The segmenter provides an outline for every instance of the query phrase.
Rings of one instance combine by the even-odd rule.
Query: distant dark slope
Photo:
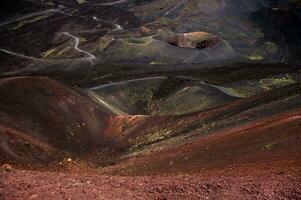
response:
[[[88,4],[84,4],[77,7],[78,8],[78,12],[73,14],[78,15],[83,17],[92,18],[95,16],[99,19],[107,21],[110,21],[128,28],[139,27],[140,23],[140,20],[134,14],[130,12],[125,9],[112,5],[107,5],[103,6],[99,4],[92,4],[86,3]]]
[[[131,8],[113,5],[102,5],[111,1],[89,1],[85,3],[77,3],[77,1],[58,1],[43,4],[39,1],[24,1],[18,0],[15,5],[24,5],[30,12],[30,17],[21,8],[19,18],[12,14],[6,14],[16,20],[5,20],[0,28],[0,48],[25,55],[44,59],[43,62],[36,63],[31,60],[26,60],[1,51],[0,56],[1,73],[23,68],[29,65],[31,69],[38,68],[56,69],[63,68],[69,70],[80,66],[85,67],[91,63],[84,64],[74,61],[59,62],[53,59],[62,59],[77,58],[83,56],[72,48],[74,41],[62,36],[62,32],[69,32],[80,39],[80,48],[96,56],[98,63],[113,63],[132,64],[136,63],[159,64],[181,64],[223,62],[227,61],[240,62],[259,62],[301,63],[299,58],[300,52],[300,9],[297,4],[288,3],[288,1],[248,0],[244,1],[226,0],[185,0],[181,1],[157,0],[143,2],[129,1],[134,3]],[[195,32],[203,32],[210,33],[220,41],[210,46],[196,48],[188,48],[171,44],[169,40],[179,33],[192,33]],[[207,41],[194,38],[196,42],[202,44]],[[9,7],[10,3],[4,7]]]
[[[301,51],[301,7],[297,8],[293,7],[282,7],[276,4],[274,8],[265,8],[252,14],[253,19],[261,26],[264,31],[265,39],[273,41],[278,44],[282,47],[281,51],[286,52],[287,57],[283,58],[285,62],[288,62],[301,64],[301,57],[300,59]]]
[[[297,1],[247,0],[243,1],[227,0],[196,0],[198,1],[187,0],[167,1],[169,0],[160,1],[156,0],[146,4],[138,6],[130,9],[146,23],[148,28],[153,29],[167,27],[174,32],[179,33],[201,31],[212,33],[225,40],[243,60],[270,62],[280,62],[299,63],[297,59],[300,47],[300,29],[301,25],[300,14],[300,3]],[[273,37],[267,33],[274,33]]]
[[[80,38],[80,45],[86,45],[90,51],[97,49],[102,45],[98,43],[100,39],[111,31],[118,29],[130,29],[137,28],[140,24],[139,19],[133,14],[126,10],[113,6],[106,6],[86,4],[77,4],[67,8],[57,5],[49,6],[49,7],[30,3],[42,10],[31,10],[28,14],[15,12],[16,15],[10,14],[8,19],[0,22],[0,48],[6,50],[24,55],[38,58],[49,59],[49,65],[56,63],[50,59],[82,57],[72,48],[75,42],[68,37],[62,37],[62,32],[68,32]],[[1,61],[0,62],[1,67],[0,72],[7,71],[11,71],[22,68],[33,61],[24,59],[17,56],[13,56],[1,51],[0,54]],[[73,65],[69,62],[64,65]],[[24,5],[24,8],[31,7]],[[21,4],[23,1],[17,1]]]
[[[44,4],[40,4],[39,1],[35,1],[17,0],[11,0],[7,1],[1,1],[0,4],[0,22],[3,20],[8,19],[12,16],[17,16],[19,15],[37,11],[45,9],[49,7],[49,5]]]

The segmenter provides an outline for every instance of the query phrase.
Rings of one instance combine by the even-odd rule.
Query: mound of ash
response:
[[[232,94],[224,88],[189,79],[184,77],[167,77],[161,76],[159,77],[152,77],[136,79],[101,85],[89,89],[89,92],[93,92],[94,95],[100,97],[126,113],[134,115],[173,115],[186,114],[208,109],[237,99],[239,98]]]
[[[2,1],[0,4],[0,21],[9,19],[13,16],[20,16],[23,14],[27,14],[33,12],[40,11],[48,8],[52,6],[49,5],[40,3],[38,1],[34,2],[36,1],[17,0],[11,0],[9,1]]]
[[[129,124],[135,123],[137,119],[128,117],[118,116],[105,107],[99,104],[85,94],[79,91],[70,88],[50,79],[42,77],[17,77],[1,79],[0,84],[0,93],[1,97],[0,104],[0,125],[1,141],[0,146],[2,158],[8,157],[12,160],[24,161],[25,162],[38,161],[45,162],[51,158],[55,159],[66,153],[74,153],[87,152],[96,149],[102,149],[108,146],[112,147],[119,142],[120,137],[114,137],[122,130],[123,122]]]
[[[87,90],[82,90],[68,87],[48,78],[42,77],[12,77],[1,79],[0,84],[0,108],[1,153],[3,162],[7,160],[16,160],[22,162],[37,162],[48,163],[55,160],[59,160],[65,155],[69,154],[73,155],[88,154],[92,152],[103,152],[104,149],[108,149],[115,154],[125,151],[133,145],[131,138],[139,136],[140,130],[163,121],[171,115],[194,112],[223,104],[237,99],[219,87],[197,82],[193,83],[189,80],[180,78],[172,80],[166,77],[156,77],[126,81],[113,84],[103,85]],[[162,115],[167,116],[145,116],[145,114]]]
[[[178,34],[172,37],[170,37],[168,42],[174,45],[181,47],[191,48],[202,49],[216,45],[220,40],[218,37],[209,33],[201,32],[192,32],[194,33],[190,33]]]

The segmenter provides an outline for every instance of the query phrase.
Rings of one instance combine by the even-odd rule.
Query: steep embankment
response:
[[[55,159],[61,159],[61,156],[66,153],[81,153],[110,146],[113,148],[120,138],[114,136],[122,130],[123,122],[135,126],[134,124],[138,122],[140,118],[133,118],[125,116],[118,116],[109,109],[79,90],[75,90],[48,78],[42,77],[16,77],[10,78],[0,79],[0,93],[1,97],[0,104],[0,122],[2,163],[6,160],[17,160],[30,163],[33,161],[40,161],[45,164],[50,160]]]
[[[292,169],[300,169],[301,163],[300,150],[300,131],[301,111],[300,84],[290,86],[284,87],[272,92],[265,93],[254,97],[235,101],[225,105],[202,112],[184,116],[174,117],[167,121],[153,126],[144,126],[143,137],[130,138],[133,142],[133,146],[128,153],[123,155],[120,163],[107,171],[119,174],[152,174],[188,172],[198,172],[205,170],[217,169],[222,170],[231,165],[239,169],[246,166],[256,170],[256,165],[265,166],[273,161],[275,168],[290,170],[286,167],[292,167]]]
[[[195,87],[190,81],[180,78],[174,82],[165,77],[157,77],[135,80],[100,86],[91,90],[85,91],[68,87],[48,78],[42,77],[14,77],[1,79],[0,88],[1,99],[0,104],[2,142],[1,151],[8,159],[30,162],[35,159],[45,161],[48,152],[55,157],[55,152],[61,152],[60,156],[66,153],[86,153],[90,151],[103,151],[106,147],[116,154],[132,145],[130,139],[133,135],[138,136],[143,128],[167,120],[168,116],[162,117],[138,115],[148,111],[148,114],[181,113],[187,108],[185,113],[196,111],[187,109],[191,106],[189,99],[200,97],[199,101],[208,101],[193,109],[199,110],[222,104],[235,99],[214,86],[209,86],[203,83],[196,83]],[[185,101],[180,105],[181,109],[165,109],[172,100],[176,101]],[[200,87],[195,91],[179,95],[185,86],[189,88]],[[162,107],[161,111],[157,113],[155,105]],[[96,90],[103,95],[95,93]],[[140,87],[134,88],[139,83]],[[145,95],[142,91],[148,91]],[[135,111],[134,115],[128,115]]]
[[[5,198],[18,199],[44,197],[49,199],[68,198],[130,198],[139,199],[142,195],[144,199],[163,198],[197,199],[202,198],[225,199],[229,198],[242,199],[264,198],[269,199],[300,199],[301,144],[300,132],[301,114],[301,84],[295,84],[245,99],[240,99],[200,112],[185,115],[164,117],[122,116],[112,113],[111,105],[104,106],[80,91],[76,91],[47,78],[20,77],[1,79],[0,86],[1,101],[0,125],[1,135],[1,162],[16,161],[34,164],[39,161],[44,167],[53,160],[65,167],[79,167],[80,173],[37,172],[14,169],[0,170],[0,194]],[[80,164],[87,161],[96,164],[92,171]],[[109,157],[98,157],[98,153],[110,152]],[[121,174],[136,177],[117,176]],[[135,175],[152,175],[138,177]],[[75,141],[72,137],[80,139]],[[64,128],[69,129],[65,133]],[[106,174],[116,174],[111,176]]]
[[[29,163],[36,160],[45,164],[53,160],[60,160],[69,153],[76,159],[81,159],[81,154],[86,156],[84,160],[88,160],[97,165],[102,164],[107,164],[113,160],[119,164],[112,168],[106,168],[111,172],[140,174],[146,163],[150,167],[142,173],[156,173],[176,171],[195,171],[212,166],[221,167],[226,163],[234,164],[260,162],[264,159],[270,160],[289,159],[299,162],[297,154],[300,150],[299,126],[301,101],[300,96],[300,84],[296,84],[244,99],[233,99],[208,107],[204,111],[182,115],[157,116],[131,115],[121,111],[115,104],[124,98],[123,88],[142,80],[141,85],[160,84],[169,79],[159,77],[149,79],[141,79],[114,84],[104,85],[109,98],[104,98],[93,93],[87,93],[64,86],[48,78],[18,77],[2,79],[0,87],[1,97],[1,143],[2,161],[17,160]],[[173,95],[179,93],[179,89],[174,85],[174,92],[168,87],[166,98],[163,102],[171,98],[179,98],[189,104],[189,99],[199,97],[205,90],[200,93],[190,93],[189,97]],[[226,94],[212,86],[206,86],[208,93],[206,98],[222,98]],[[97,154],[107,152],[110,156],[109,160],[98,160]],[[183,163],[190,163],[189,167]],[[180,83],[179,88],[184,87]],[[259,160],[254,160],[256,156]]]

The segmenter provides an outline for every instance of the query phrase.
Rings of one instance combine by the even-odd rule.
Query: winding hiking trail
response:
[[[90,88],[90,90],[95,90],[112,86],[120,85],[128,83],[131,83],[137,81],[144,81],[157,79],[159,80],[166,79],[165,77],[161,76],[155,76],[157,77],[152,77],[140,78],[128,80],[116,82],[112,83],[104,84]],[[216,85],[203,82],[201,82],[198,80],[197,80],[199,85],[202,86],[208,86],[214,88],[219,91],[225,94],[226,95],[237,98],[239,96],[237,96],[233,94],[226,88]]]
[[[95,16],[93,16],[93,20],[97,21],[98,22],[103,22],[108,23],[116,27],[117,30],[123,30],[123,27],[121,25],[114,23],[111,22],[106,20],[100,19]]]
[[[106,108],[114,114],[118,115],[119,116],[128,116],[130,115],[126,113],[109,104],[98,95],[94,92],[89,90],[88,89],[87,94],[91,97],[96,101]]]
[[[185,1],[182,1],[177,4],[173,7],[165,12],[163,16],[167,16],[171,13],[173,12],[181,6],[187,2],[187,0],[183,0]]]
[[[55,59],[58,60],[67,60],[65,61],[72,60],[88,60],[92,65],[96,64],[94,62],[95,59],[97,59],[94,55],[90,53],[79,48],[79,42],[80,42],[79,38],[66,32],[64,32],[62,33],[74,39],[75,43],[73,48],[77,51],[79,52],[87,55],[88,56],[83,58],[67,59]],[[37,58],[29,56],[28,56],[18,53],[4,49],[0,48],[0,51],[8,54],[16,56],[27,59],[35,61],[39,61],[52,60],[50,59],[45,59]]]
[[[118,29],[119,30],[123,30],[122,26],[118,24],[114,24],[117,30]]]
[[[62,33],[74,39],[75,42],[74,49],[77,50],[77,51],[87,55],[88,56],[84,59],[86,59],[93,64],[94,64],[94,61],[92,61],[96,59],[96,57],[94,55],[86,51],[79,48],[79,44],[80,40],[79,38],[67,32],[64,32]]]
[[[131,83],[137,81],[144,81],[158,79],[159,81],[160,79],[163,80],[167,79],[163,76],[153,76],[155,77],[151,77],[139,78],[133,79],[121,81],[110,83],[104,84],[90,88],[90,90],[95,90],[107,87],[113,86],[120,85],[128,83]]]
[[[115,5],[125,3],[126,3],[130,0],[121,0],[117,1],[104,3],[101,3],[95,5],[100,5],[104,6]]]
[[[226,95],[231,96],[229,97],[239,98],[239,96],[235,95],[230,91],[226,88],[221,86],[210,84],[203,82],[199,83],[202,85],[206,85],[214,88],[218,90]]]
[[[14,52],[4,49],[0,48],[0,52],[1,51],[8,54],[16,56],[27,59],[37,61],[42,61],[43,59],[36,58],[29,56],[28,56]]]

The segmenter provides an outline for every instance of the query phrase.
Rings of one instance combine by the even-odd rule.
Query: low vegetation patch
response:
[[[128,88],[126,92],[130,99],[130,106],[136,105],[139,104],[143,104],[144,106],[144,111],[147,113],[153,113],[160,110],[159,103],[159,101],[155,98],[155,94],[157,90],[157,88],[153,86],[152,87],[142,88],[132,87]]]

